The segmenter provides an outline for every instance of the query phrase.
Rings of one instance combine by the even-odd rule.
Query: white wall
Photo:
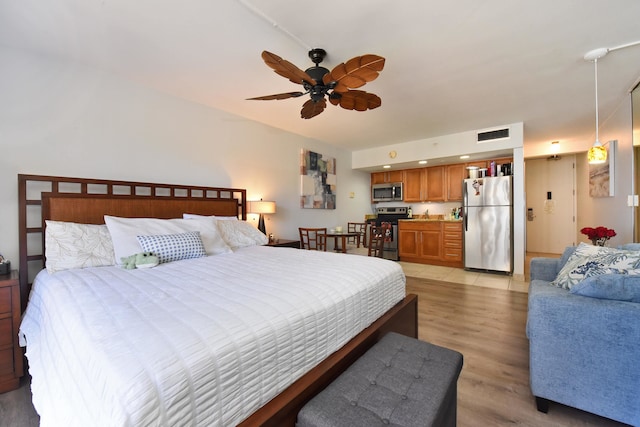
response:
[[[627,196],[633,193],[633,159],[631,98],[629,94],[622,100],[614,113],[605,120],[600,122],[599,137],[600,141],[604,143],[611,140],[617,140],[617,151],[615,155],[615,197],[594,198],[589,196],[587,152],[594,140],[584,141],[581,147],[573,145],[564,147],[561,141],[558,154],[571,153],[576,153],[576,180],[577,196],[576,233],[579,237],[578,241],[589,242],[586,236],[580,234],[579,230],[584,227],[594,227],[602,225],[615,230],[618,235],[610,240],[609,246],[614,246],[633,241],[633,208],[627,206]],[[551,148],[550,143],[546,146],[539,145],[535,146],[525,145],[525,158],[548,156]]]
[[[633,153],[631,101],[630,97],[622,102],[614,115],[608,118],[600,130],[600,140],[604,143],[611,140],[617,140],[617,151],[615,155],[615,167],[614,171],[615,187],[615,193],[614,197],[594,198],[589,196],[588,173],[588,165],[585,152],[577,157],[578,203],[577,228],[603,226],[614,229],[618,235],[610,240],[610,246],[616,246],[624,243],[633,242],[633,208],[627,206],[627,196],[633,194]],[[589,242],[587,238],[578,231],[581,241]]]
[[[363,215],[371,211],[369,191],[369,173],[351,170],[351,154],[328,144],[289,133],[220,111],[154,91],[106,73],[74,63],[60,61],[0,47],[0,226],[0,252],[18,265],[18,212],[17,173],[32,174],[246,188],[248,199],[276,200],[277,214],[267,217],[266,230],[281,238],[297,238],[298,226],[333,226],[363,219]],[[300,151],[303,147],[337,159],[337,210],[309,210],[299,208],[300,179],[299,172]],[[250,215],[250,220],[256,222],[256,216]]]

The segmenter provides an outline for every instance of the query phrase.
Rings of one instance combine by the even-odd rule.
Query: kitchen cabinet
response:
[[[404,182],[403,186],[404,196],[404,202],[421,202],[424,200],[422,196],[423,194],[424,168],[420,168],[418,169],[412,169],[404,171]]]
[[[447,266],[459,268],[463,266],[462,248],[462,223],[458,221],[442,221],[400,220],[398,227],[398,246],[400,261]]]
[[[463,197],[462,189],[463,187],[463,181],[467,176],[466,166],[463,164],[455,164],[446,166],[447,194],[446,201],[462,201]]]
[[[436,166],[433,167],[404,170],[404,202],[441,202],[445,201],[445,166]]]
[[[462,263],[463,238],[462,233],[462,222],[442,222],[443,244],[442,259],[446,261]]]
[[[445,201],[445,166],[426,167],[426,191],[425,200],[432,202],[441,202]]]
[[[395,171],[377,172],[371,173],[371,185],[377,184],[388,183],[392,183],[403,182],[403,170],[393,170]]]
[[[437,260],[441,259],[442,237],[440,221],[399,221],[398,234],[398,248],[401,261],[416,262],[420,262],[426,260]]]

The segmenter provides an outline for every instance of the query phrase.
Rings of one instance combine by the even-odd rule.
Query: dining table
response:
[[[334,251],[339,252],[346,253],[346,244],[348,238],[356,238],[358,247],[360,245],[360,241],[361,233],[357,232],[350,232],[340,231],[342,232],[334,231],[328,231],[326,235],[328,239],[333,237],[334,241]],[[337,242],[340,240],[341,245],[339,247]]]

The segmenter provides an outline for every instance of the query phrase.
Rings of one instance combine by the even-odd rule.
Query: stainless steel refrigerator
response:
[[[464,240],[464,265],[466,269],[477,269],[509,273],[513,273],[513,213],[512,176],[505,176],[501,177],[489,177],[473,179],[465,179],[463,185],[463,218]]]

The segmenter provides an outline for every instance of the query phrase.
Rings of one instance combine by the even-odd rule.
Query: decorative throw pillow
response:
[[[217,224],[219,230],[226,243],[234,250],[240,248],[249,246],[262,245],[268,243],[268,237],[260,231],[250,224],[244,221],[219,221]]]
[[[576,284],[589,277],[606,274],[619,274],[636,275],[640,274],[640,252],[623,250],[580,243],[579,245],[558,274],[555,280],[551,282],[552,285],[566,289],[570,289]]]
[[[640,275],[633,276],[622,274],[607,274],[590,277],[572,286],[570,293],[594,298],[612,300],[636,302],[640,302]]]
[[[143,251],[137,239],[139,235],[177,234],[192,231],[199,231],[207,255],[214,255],[231,252],[231,249],[222,238],[215,223],[207,219],[187,219],[129,218],[116,217],[105,215],[105,221],[112,238],[117,263],[123,258]]]
[[[157,256],[159,263],[165,263],[185,259],[196,258],[206,256],[206,252],[198,230],[179,234],[149,235],[138,235],[137,239],[144,252],[151,252]]]
[[[85,224],[46,220],[45,235],[45,245],[46,269],[51,273],[68,269],[105,266],[115,265],[115,261],[113,244],[109,231],[105,225]]]

